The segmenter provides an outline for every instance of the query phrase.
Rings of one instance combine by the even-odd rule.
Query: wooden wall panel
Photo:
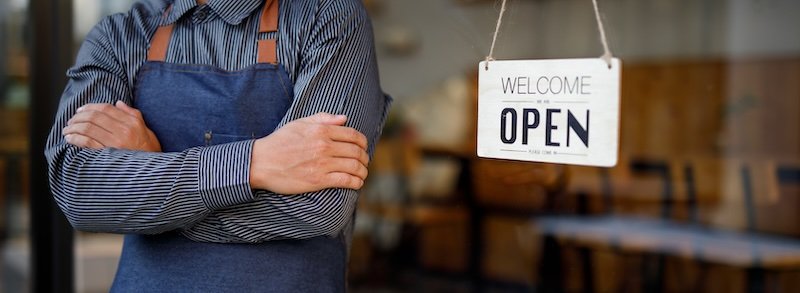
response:
[[[622,76],[622,103],[621,152],[627,156],[645,156],[666,157],[714,154],[718,149],[718,137],[722,125],[721,106],[724,95],[725,84],[723,68],[721,62],[690,62],[689,61],[624,65]]]
[[[622,105],[621,150],[625,156],[636,156],[645,155],[663,157],[707,156],[770,157],[786,157],[796,159],[800,156],[800,58],[731,61],[670,61],[624,65],[622,76]]]

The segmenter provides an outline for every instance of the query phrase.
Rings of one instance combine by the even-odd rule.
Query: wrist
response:
[[[232,143],[217,145],[211,147],[201,148],[199,152],[198,189],[201,196],[209,209],[215,210],[253,201],[254,197],[250,182],[250,154],[253,146],[252,141],[241,141]]]
[[[269,144],[268,137],[255,140],[251,149],[251,155],[249,169],[249,176],[250,186],[254,189],[258,189],[269,190],[269,184],[270,178],[274,178],[274,176],[268,175],[269,171],[265,166],[271,166],[270,161],[269,153],[262,151],[265,149],[269,149],[268,144]]]

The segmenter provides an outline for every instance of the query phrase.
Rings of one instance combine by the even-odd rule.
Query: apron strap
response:
[[[261,15],[259,33],[277,32],[278,26],[279,9],[278,0],[266,0],[266,3]],[[258,63],[266,63],[277,64],[277,52],[276,39],[260,39],[258,42]]]
[[[175,23],[159,26],[156,31],[151,41],[151,45],[148,51],[147,57],[147,61],[156,61],[165,62],[169,42],[173,33]],[[261,14],[259,25],[259,33],[277,32],[278,24],[279,9],[278,0],[265,0],[265,6]],[[258,40],[257,48],[258,52],[257,63],[268,63],[277,64],[277,48],[275,39],[267,39],[263,40]],[[171,4],[165,11],[162,18],[166,20],[172,8]]]

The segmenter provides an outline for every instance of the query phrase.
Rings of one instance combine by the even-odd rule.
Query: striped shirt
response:
[[[278,128],[290,121],[322,112],[347,115],[349,125],[368,136],[371,155],[392,100],[380,90],[370,19],[359,0],[284,0],[280,2],[279,32],[258,34],[259,13],[264,0],[212,0],[199,7],[194,0],[145,0],[135,4],[129,12],[105,17],[89,33],[78,54],[76,64],[67,72],[68,80],[45,152],[49,165],[50,185],[56,201],[74,227],[80,230],[99,232],[153,234],[176,230],[192,240],[208,242],[257,242],[282,239],[298,239],[336,235],[351,224],[357,199],[356,190],[332,189],[299,195],[281,195],[261,190],[252,190],[249,184],[250,157],[254,140],[207,147],[199,147],[173,153],[152,153],[108,148],[100,150],[79,148],[65,142],[61,130],[79,107],[88,103],[112,103],[120,99],[130,105],[138,70],[146,60],[149,41],[160,24],[176,23],[166,59],[168,63],[212,65],[227,70],[240,70],[257,62],[256,38],[276,38],[278,60],[286,69],[294,85],[294,100]],[[174,5],[165,19],[163,13],[169,4]]]

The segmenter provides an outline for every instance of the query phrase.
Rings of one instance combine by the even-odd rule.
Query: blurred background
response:
[[[800,4],[797,0],[599,0],[612,51],[623,60],[620,164],[609,169],[479,159],[475,155],[477,64],[487,55],[501,2],[492,0],[364,0],[374,23],[382,86],[396,101],[376,154],[368,182],[361,192],[349,270],[350,290],[358,292],[800,292]],[[57,291],[106,292],[115,272],[122,236],[73,232],[64,225],[63,216],[52,207],[41,149],[65,81],[64,74],[85,35],[104,15],[126,11],[134,0],[0,0],[0,292]],[[524,59],[590,57],[602,54],[590,0],[510,0],[495,52],[496,59]]]

